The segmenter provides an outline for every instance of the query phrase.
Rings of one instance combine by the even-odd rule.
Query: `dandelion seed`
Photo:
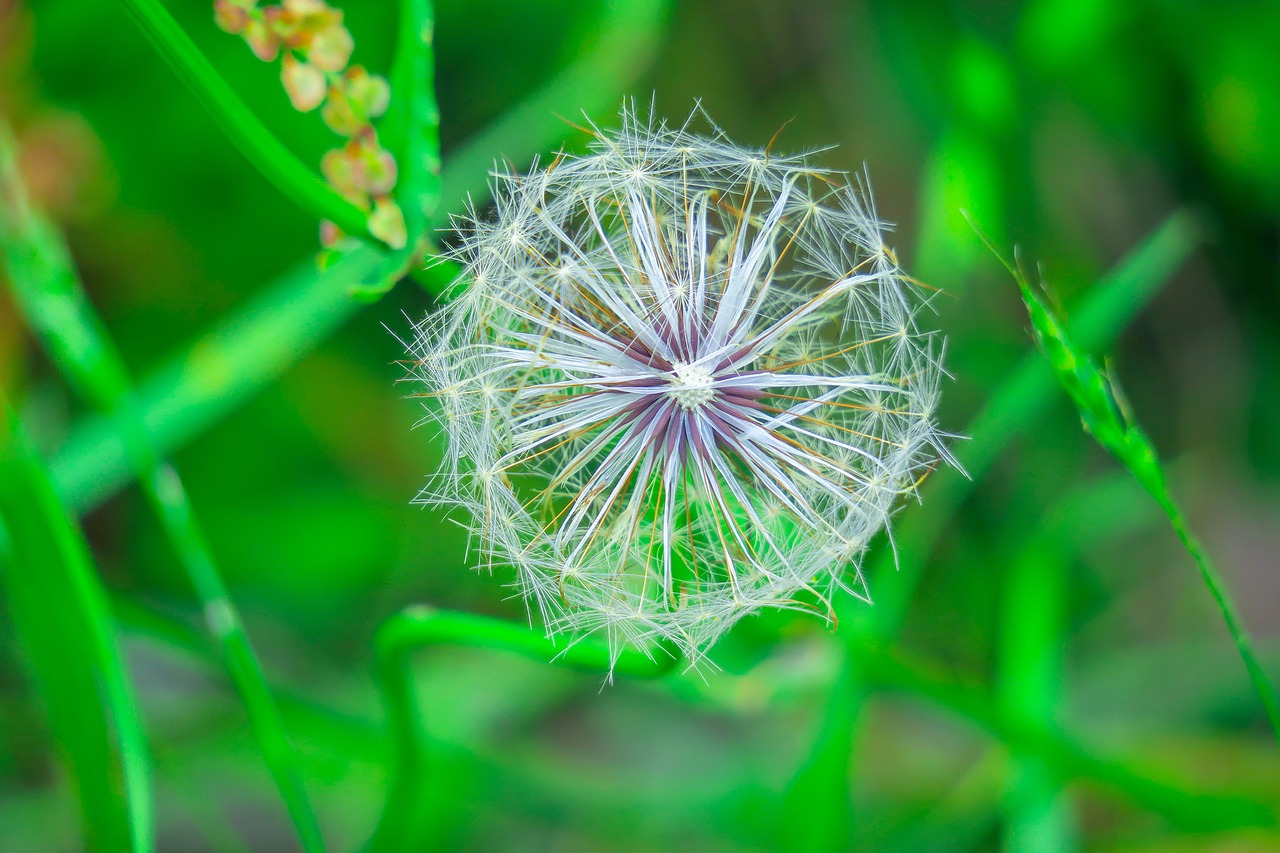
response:
[[[866,192],[853,189],[843,175],[815,169],[806,158],[735,146],[718,131],[706,137],[626,113],[617,133],[599,133],[586,156],[562,156],[546,169],[496,175],[496,215],[462,219],[458,256],[470,286],[417,329],[412,349],[432,399],[427,409],[448,436],[444,466],[420,497],[429,503],[462,507],[486,567],[513,565],[520,590],[552,632],[605,630],[615,649],[625,642],[673,641],[694,659],[737,620],[764,607],[811,608],[825,614],[836,586],[866,597],[858,563],[905,493],[946,453],[935,416],[941,370],[939,344],[915,322],[928,297],[900,271]]]

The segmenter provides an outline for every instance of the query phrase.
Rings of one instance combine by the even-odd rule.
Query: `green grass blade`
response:
[[[928,557],[955,511],[987,474],[1009,443],[1035,424],[1053,400],[1055,379],[1037,352],[1029,352],[991,394],[986,405],[961,434],[969,436],[953,449],[969,477],[935,477],[924,485],[923,510],[904,515],[895,533],[898,554],[882,547],[873,565],[873,576],[884,579],[875,592],[876,605],[857,614],[872,622],[870,628],[884,638],[893,635],[901,624]],[[1199,241],[1191,215],[1176,210],[1086,294],[1076,314],[1082,343],[1092,348],[1107,347],[1185,262]],[[869,627],[858,620],[846,620],[848,629]]]
[[[1062,630],[1066,621],[1067,575],[1063,544],[1055,534],[1034,534],[1029,545],[1006,567],[1002,608],[998,686],[999,700],[1006,714],[1048,727],[1055,724],[1056,709],[1061,703]],[[1018,755],[1005,802],[1006,821],[1002,848],[1010,853],[1058,853],[1069,848],[1070,829],[1068,805],[1053,778],[1052,769],[1038,756]]]
[[[841,699],[824,707],[815,737],[802,764],[789,781],[783,800],[784,829],[778,840],[780,849],[787,852],[840,851],[850,849],[854,827],[851,810],[852,789],[850,771],[857,719],[868,692],[851,655],[845,654],[831,687],[831,694]]]
[[[0,246],[15,300],[28,323],[71,384],[117,426],[134,473],[163,526],[202,605],[208,627],[223,649],[225,666],[243,702],[267,764],[306,851],[323,851],[322,837],[298,770],[297,760],[262,671],[189,502],[177,471],[157,453],[133,396],[125,366],[86,297],[61,236],[46,221],[26,205],[6,139],[0,133],[0,194],[9,202],[0,212]]]
[[[26,657],[66,774],[77,796],[87,851],[152,851],[153,813],[150,764],[141,717],[117,645],[114,624],[83,536],[59,502],[40,457],[4,400],[0,397],[0,581],[21,649]]]
[[[628,649],[614,660],[607,646],[591,637],[565,646],[526,626],[471,614],[414,607],[385,620],[376,638],[377,671],[393,747],[388,794],[380,820],[368,848],[371,853],[427,849],[433,840],[428,811],[421,807],[426,780],[418,710],[413,689],[410,657],[415,650],[432,647],[458,645],[501,650],[587,672],[619,674],[640,678],[658,678],[670,672],[679,660],[673,651],[662,647],[653,657]]]
[[[335,223],[345,232],[373,239],[368,232],[366,213],[340,195],[286,147],[245,104],[158,0],[122,0],[124,5],[165,60],[208,110],[236,147],[280,191],[317,219],[326,219]]]
[[[1278,744],[1280,740],[1280,695],[1254,653],[1251,640],[1230,594],[1208,555],[1191,532],[1184,517],[1169,491],[1157,452],[1147,436],[1126,412],[1119,390],[1110,376],[1097,368],[1090,357],[1088,349],[1076,341],[1054,309],[1016,265],[1006,263],[1020,290],[1036,336],[1058,381],[1071,397],[1087,431],[1128,469],[1165,512],[1184,546],[1195,562],[1236,646],[1263,706]]]
[[[155,447],[164,456],[174,451],[234,410],[337,329],[362,307],[348,295],[348,287],[373,273],[381,261],[377,251],[360,246],[331,268],[319,273],[312,257],[302,261],[282,278],[174,356],[137,386],[135,395]],[[76,424],[54,459],[52,469],[60,492],[78,512],[87,512],[120,489],[133,475],[118,426],[110,419],[99,415]]]

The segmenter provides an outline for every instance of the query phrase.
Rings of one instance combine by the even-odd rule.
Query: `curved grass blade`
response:
[[[1165,513],[1184,546],[1193,559],[1234,641],[1262,704],[1278,744],[1280,740],[1280,695],[1253,651],[1252,642],[1227,588],[1207,553],[1192,533],[1168,488],[1163,468],[1153,444],[1127,411],[1121,394],[1112,376],[1099,369],[1081,346],[1074,341],[1065,324],[1045,297],[1033,286],[1020,266],[1005,260],[1005,265],[1017,283],[1030,318],[1034,334],[1059,382],[1074,402],[1087,432],[1129,470]]]
[[[654,657],[629,649],[613,660],[606,644],[587,639],[563,647],[526,626],[473,614],[445,611],[422,606],[408,609],[384,621],[376,638],[377,672],[392,740],[393,752],[387,801],[368,849],[370,853],[428,849],[433,842],[429,811],[422,808],[427,772],[420,735],[420,723],[409,664],[413,651],[447,644],[504,650],[537,660],[549,660],[572,669],[611,675],[616,673],[638,678],[659,678],[671,671],[679,659],[673,651],[664,648]]]
[[[233,143],[260,172],[282,192],[315,217],[332,221],[346,232],[371,239],[365,212],[341,196],[287,148],[245,104],[158,0],[121,0],[147,37],[197,98],[202,101]]]
[[[87,851],[152,851],[153,814],[150,765],[142,722],[117,643],[114,624],[82,534],[60,504],[41,459],[4,399],[0,396],[0,587],[5,593],[13,625],[43,705],[61,762],[78,800]]]
[[[115,423],[134,473],[163,526],[204,609],[208,629],[221,645],[226,669],[243,702],[265,760],[306,851],[323,851],[323,840],[299,772],[297,759],[254,651],[226,589],[176,470],[155,449],[133,395],[125,366],[86,297],[60,234],[27,205],[11,156],[12,148],[0,127],[0,192],[8,202],[0,211],[0,247],[16,301],[28,323],[74,388]]]

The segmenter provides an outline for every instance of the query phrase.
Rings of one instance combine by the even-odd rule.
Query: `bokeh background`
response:
[[[448,207],[469,192],[482,204],[485,168],[499,157],[525,168],[534,151],[582,147],[582,112],[607,127],[628,95],[678,122],[698,103],[735,142],[808,150],[826,167],[866,171],[904,267],[945,292],[934,323],[950,340],[943,425],[960,433],[1032,347],[1016,289],[963,216],[1038,269],[1067,313],[1178,210],[1177,255],[1106,357],[1168,465],[1173,488],[1227,580],[1272,674],[1280,675],[1280,7],[1272,2],[1049,0],[938,3],[730,0],[681,3],[439,0],[436,40]],[[338,289],[320,301],[304,284],[317,248],[317,226],[237,152],[117,3],[0,0],[0,113],[19,139],[22,173],[36,201],[65,231],[93,302],[169,429],[176,463],[285,710],[332,850],[356,850],[372,830],[385,788],[385,742],[372,672],[372,637],[382,619],[417,601],[523,621],[504,574],[473,573],[459,527],[410,503],[440,451],[405,383],[399,339],[433,302],[411,281],[368,305]],[[740,625],[710,657],[721,669],[601,689],[601,679],[490,651],[439,649],[416,664],[439,785],[430,802],[446,850],[805,850],[815,824],[840,826],[823,844],[866,850],[1280,850],[1273,825],[1190,827],[1116,789],[1059,773],[910,691],[861,691],[847,720],[829,714],[842,643],[816,618],[765,613]],[[1084,434],[1068,400],[1055,391],[1045,412],[1002,437],[1000,461],[973,486],[926,557],[894,646],[935,661],[944,676],[1011,704],[1156,784],[1275,805],[1280,796],[1280,754],[1217,611],[1165,519],[1135,483]],[[292,850],[297,843],[236,699],[201,632],[200,614],[170,546],[105,431],[35,345],[0,287],[0,385],[26,418],[65,498],[81,514],[98,570],[112,596],[156,761],[160,850]],[[22,652],[0,601],[0,852],[77,850],[78,822]],[[273,69],[213,25],[209,3],[175,0],[167,6],[244,99],[309,164],[337,140],[314,116],[293,112]],[[390,3],[346,3],[358,63],[385,73],[391,61],[397,8]],[[835,726],[847,742],[819,793],[803,785],[816,737]],[[253,328],[258,336],[204,373],[182,374],[183,358]],[[881,558],[869,586],[877,599],[902,577]],[[931,514],[930,485],[900,519]]]

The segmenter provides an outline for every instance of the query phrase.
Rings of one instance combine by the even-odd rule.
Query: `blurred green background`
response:
[[[675,4],[439,0],[436,38],[447,208],[469,191],[483,204],[485,170],[500,157],[524,169],[535,151],[582,147],[581,112],[609,127],[626,95],[678,122],[699,102],[735,142],[790,150],[818,149],[822,166],[869,173],[880,215],[897,224],[890,241],[909,272],[946,292],[934,324],[949,336],[943,426],[961,433],[1032,347],[1015,286],[974,235],[962,212],[1041,271],[1070,317],[1113,267],[1179,210],[1166,264],[1115,345],[1106,348],[1135,413],[1168,462],[1172,486],[1228,581],[1271,673],[1280,674],[1280,5],[1270,2],[1051,0],[1006,3],[713,0]],[[878,553],[869,588],[878,601],[918,574],[890,647],[934,661],[940,676],[1081,743],[1081,755],[1125,763],[1129,786],[991,733],[911,690],[869,689],[846,673],[841,641],[818,619],[776,613],[745,621],[710,656],[719,669],[601,689],[601,679],[490,651],[435,649],[416,660],[435,785],[423,808],[444,850],[1279,850],[1280,757],[1243,667],[1193,566],[1153,503],[1084,433],[1065,395],[1046,385],[1048,405],[980,438],[1003,452],[970,488],[931,482],[899,518],[903,568]],[[0,113],[18,138],[21,172],[36,203],[63,228],[91,299],[165,427],[190,497],[279,698],[331,850],[357,850],[371,833],[386,787],[386,745],[372,672],[372,638],[381,620],[418,601],[523,621],[505,576],[473,573],[460,527],[411,503],[440,451],[404,378],[399,341],[433,299],[410,281],[372,305],[351,300],[343,282],[311,286],[318,226],[247,163],[116,3],[0,0]],[[298,845],[237,699],[201,631],[201,614],[167,539],[102,427],[24,330],[6,288],[0,288],[0,387],[24,417],[65,498],[81,515],[97,569],[111,594],[155,762],[158,850],[292,850]],[[78,850],[79,821],[17,636],[0,600],[0,852]],[[315,117],[292,112],[275,71],[213,25],[209,3],[171,0],[169,10],[257,114],[309,165],[338,140]],[[358,63],[385,74],[395,45],[396,4],[363,2],[345,5]],[[1200,804],[1261,803],[1263,819],[1190,821],[1142,798],[1149,786],[1215,797]],[[228,358],[199,360],[264,314],[276,322]],[[913,551],[911,537],[928,529],[938,544]],[[840,612],[857,621],[864,606],[845,600]],[[929,501],[934,486],[964,499]]]

